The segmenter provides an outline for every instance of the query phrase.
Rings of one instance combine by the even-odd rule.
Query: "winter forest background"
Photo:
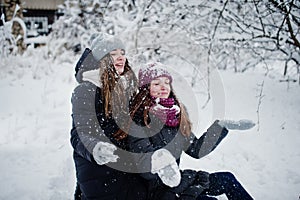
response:
[[[89,46],[89,37],[96,32],[105,32],[120,37],[126,45],[126,53],[133,68],[137,71],[141,64],[149,60],[158,60],[171,66],[175,79],[175,89],[181,99],[186,105],[192,118],[196,135],[200,136],[215,119],[250,119],[256,122],[256,127],[245,132],[232,131],[216,150],[202,160],[194,160],[185,155],[180,167],[205,170],[210,172],[221,171],[232,171],[256,199],[300,199],[300,134],[300,0],[294,0],[226,0],[222,1],[180,0],[157,1],[115,0],[106,1],[98,0],[67,0],[60,7],[64,14],[53,24],[51,33],[47,36],[35,38],[36,41],[41,40],[47,44],[36,48],[29,44],[26,50],[20,50],[18,44],[23,43],[30,44],[31,38],[26,38],[26,28],[21,18],[17,17],[18,6],[14,18],[7,20],[1,15],[2,25],[0,29],[0,78],[1,104],[0,123],[0,172],[0,199],[72,199],[75,181],[75,173],[72,158],[72,149],[68,139],[71,126],[71,93],[76,84],[74,77],[74,67],[85,47]],[[19,23],[25,34],[15,36],[12,31],[12,23]],[[223,195],[218,199],[227,199]]]

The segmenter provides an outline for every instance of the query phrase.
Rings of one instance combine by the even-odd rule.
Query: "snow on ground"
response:
[[[191,159],[186,156],[182,168],[204,169],[210,172],[225,171],[232,171],[241,182],[256,199],[298,199],[300,194],[300,174],[299,170],[300,162],[300,152],[299,150],[300,138],[299,132],[300,128],[300,109],[299,105],[300,101],[300,89],[298,85],[293,85],[287,91],[287,85],[278,82],[278,80],[266,77],[256,72],[249,72],[242,74],[234,74],[231,72],[221,71],[226,98],[225,105],[225,118],[230,119],[251,119],[257,122],[257,116],[258,98],[256,97],[260,92],[260,85],[264,79],[263,97],[259,112],[260,116],[260,123],[258,132],[258,126],[248,131],[230,131],[228,135],[217,148],[216,150],[206,157],[200,160]]]
[[[70,57],[63,62],[59,60],[52,62],[33,55],[29,57],[18,57],[1,63],[0,98],[1,111],[0,118],[0,158],[1,162],[0,169],[0,199],[20,199],[24,200],[59,199],[72,199],[75,181],[74,168],[72,157],[72,150],[69,140],[69,135],[71,124],[70,110],[71,106],[70,99],[71,93],[76,83],[73,77],[74,65],[79,56]],[[260,71],[249,71],[240,75],[229,71],[219,71],[225,94],[225,119],[251,119],[257,123],[258,96],[260,89],[259,85],[264,80],[263,97],[259,112],[260,117],[259,131],[257,126],[249,131],[231,131],[217,149],[206,157],[200,160],[191,159],[184,154],[181,168],[189,168],[205,170],[210,172],[223,171],[232,171],[242,183],[256,199],[270,199],[274,200],[291,199],[298,199],[300,194],[300,154],[299,150],[300,142],[299,128],[300,130],[300,87],[295,84],[289,87],[284,83],[279,83],[278,79],[270,76],[264,77]],[[207,105],[206,109],[199,109],[200,126],[196,128],[197,135],[201,134],[214,119],[211,114],[211,107]],[[191,109],[194,105],[189,100],[186,106]],[[195,92],[195,96],[201,96],[200,92]],[[220,199],[226,199],[223,195]],[[201,108],[202,104],[197,106]]]

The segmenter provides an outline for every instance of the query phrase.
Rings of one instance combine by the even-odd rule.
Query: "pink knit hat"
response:
[[[147,84],[151,83],[151,81],[159,77],[165,77],[169,78],[171,84],[172,80],[172,76],[171,75],[167,70],[167,66],[166,66],[159,62],[150,62],[143,66],[139,71],[138,77],[139,79],[139,87],[141,87]]]

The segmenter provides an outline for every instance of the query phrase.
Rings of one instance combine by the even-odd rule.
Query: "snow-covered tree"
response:
[[[286,1],[278,0],[246,0],[242,1],[234,0],[220,0],[204,1],[182,0],[157,1],[113,0],[108,1],[100,0],[67,0],[64,5],[65,15],[58,20],[53,27],[52,37],[58,42],[52,47],[70,49],[80,46],[86,46],[92,33],[101,31],[121,37],[126,44],[130,53],[137,55],[143,54],[148,59],[158,59],[162,61],[175,58],[200,68],[207,65],[215,66],[221,69],[233,69],[238,73],[254,67],[264,67],[266,72],[272,68],[273,63],[282,62],[282,74],[287,75],[296,79],[299,75],[300,57],[299,52],[299,32],[300,2],[293,0]],[[54,52],[63,51],[58,49]]]
[[[52,29],[53,30],[49,36],[49,56],[55,57],[61,55],[64,51],[69,50],[77,52],[82,50],[82,48],[88,46],[89,39],[92,33],[98,32],[102,30],[103,24],[103,14],[106,10],[106,5],[105,1],[89,0],[66,0],[63,5],[58,6],[65,13],[53,24]]]

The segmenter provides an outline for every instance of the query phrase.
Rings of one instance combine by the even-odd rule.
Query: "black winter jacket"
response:
[[[118,154],[127,148],[125,141],[117,141],[112,136],[119,128],[115,121],[112,117],[106,118],[104,115],[104,103],[101,96],[101,88],[90,81],[83,81],[84,64],[83,62],[86,58],[91,59],[89,52],[83,54],[83,55],[79,62],[81,64],[79,72],[75,75],[79,84],[74,90],[72,96],[72,112],[73,126],[71,132],[71,143],[74,150],[73,156],[75,164],[77,181],[83,194],[83,199],[91,199],[112,200],[116,199],[120,200],[131,199],[145,199],[146,193],[146,188],[145,183],[139,175],[118,170],[120,163],[124,164],[133,162]],[[98,165],[95,161],[92,154],[94,146],[100,141],[109,142],[119,147],[120,148],[114,152],[121,158],[115,163],[109,163],[106,165]],[[133,186],[136,190],[131,190]],[[93,63],[89,60],[89,64]]]
[[[128,140],[130,150],[138,154],[135,159],[138,167],[144,178],[148,180],[150,184],[149,195],[152,196],[154,192],[157,193],[158,188],[166,189],[156,174],[151,174],[151,157],[153,152],[159,149],[164,148],[171,152],[176,159],[179,165],[181,153],[184,152],[194,158],[199,159],[207,155],[215,149],[225,137],[229,131],[225,128],[220,126],[216,120],[198,140],[192,132],[189,137],[183,136],[177,127],[171,127],[164,125],[161,129],[147,128],[141,120],[143,117],[138,114],[134,117],[134,122],[131,127],[129,133],[137,137],[129,137]],[[195,175],[193,171],[187,171],[183,177],[191,177]],[[177,191],[181,191],[185,188],[176,188]],[[189,182],[189,180],[182,180],[181,182],[185,181]],[[144,112],[136,112],[140,114]]]

